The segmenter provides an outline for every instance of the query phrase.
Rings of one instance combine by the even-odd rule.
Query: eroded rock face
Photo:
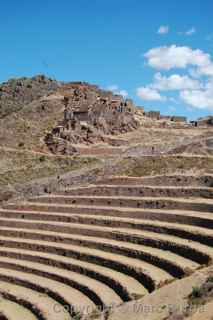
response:
[[[75,147],[72,144],[91,144],[103,141],[104,142],[108,142],[105,136],[108,135],[114,135],[138,129],[139,123],[135,118],[136,107],[130,99],[125,100],[122,96],[113,94],[112,92],[102,90],[95,86],[84,83],[71,83],[63,86],[59,89],[59,93],[64,97],[64,116],[60,123],[46,136],[45,140],[50,150],[55,153],[69,154],[74,152]]]
[[[16,79],[12,79],[7,82],[0,84],[0,119],[20,110],[26,105],[30,103],[35,100],[37,100],[43,96],[55,91],[60,87],[61,83],[55,80],[48,78],[43,75],[38,75],[31,78],[24,78],[26,77]]]

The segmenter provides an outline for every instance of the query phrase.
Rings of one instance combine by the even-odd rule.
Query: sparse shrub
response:
[[[46,159],[45,155],[41,155],[43,156],[40,156],[39,161],[41,162],[45,162],[46,160]]]
[[[193,287],[191,295],[191,298],[198,298],[202,297],[202,289],[198,287]]]
[[[19,142],[18,147],[20,148],[24,147],[24,142]]]
[[[74,317],[73,319],[76,320],[81,320],[82,319],[82,315],[79,313],[77,313]]]
[[[213,276],[209,276],[211,277],[208,277],[207,282],[213,283]]]

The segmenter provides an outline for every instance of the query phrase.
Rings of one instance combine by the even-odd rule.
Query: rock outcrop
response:
[[[38,75],[31,78],[21,77],[23,78],[12,79],[7,82],[2,83],[0,86],[0,119],[12,113],[20,110],[26,105],[56,90],[60,87],[61,83],[55,80],[48,78],[43,75]]]
[[[96,86],[79,82],[63,85],[58,91],[64,103],[64,118],[59,122],[57,127],[53,128],[51,132],[47,134],[45,140],[50,150],[55,153],[70,154],[74,153],[76,151],[75,144],[90,144],[100,142],[108,142],[107,135],[114,135],[138,129],[139,123],[135,118],[136,108],[131,99],[125,99],[119,95],[115,95],[111,92],[102,90]]]

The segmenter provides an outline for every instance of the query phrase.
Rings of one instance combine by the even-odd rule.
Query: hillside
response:
[[[7,185],[10,189],[12,185],[30,181],[36,178],[38,179],[62,174],[74,169],[70,156],[74,155],[80,169],[82,163],[82,169],[88,163],[99,163],[114,159],[112,168],[105,167],[109,172],[114,170],[118,174],[134,174],[138,175],[159,174],[166,172],[199,172],[212,170],[211,161],[208,157],[198,161],[192,157],[185,159],[184,154],[208,156],[212,156],[212,127],[196,128],[188,127],[185,123],[181,124],[170,121],[165,122],[165,117],[159,120],[152,119],[143,109],[136,107],[132,101],[90,84],[83,82],[75,82],[63,83],[40,75],[32,78],[22,78],[9,80],[0,86],[0,149],[1,159],[0,186]],[[167,159],[166,155],[183,154],[181,158]],[[153,161],[149,161],[145,156],[154,156]]]
[[[53,80],[42,75],[40,75],[30,78],[25,77],[16,79],[12,79],[7,82],[0,84],[0,119],[4,117],[20,110],[27,104],[31,103],[32,101],[37,100],[43,96],[55,90],[60,86],[60,82]]]
[[[87,117],[87,112],[90,112],[90,121],[85,129],[85,123],[86,119],[80,119],[84,124],[78,123],[75,130],[69,138],[70,142],[78,143],[85,142],[90,139],[100,141],[100,136],[106,134],[116,134],[128,131],[137,128],[138,124],[134,117],[134,106],[131,101],[125,102],[122,97],[113,95],[113,93],[102,90],[95,86],[84,83],[70,83],[64,84],[47,78],[43,76],[37,76],[32,78],[23,78],[11,80],[1,85],[0,89],[1,93],[0,98],[0,145],[15,148],[25,148],[29,150],[48,152],[46,142],[47,132],[51,133],[57,126],[61,124],[65,127],[70,119],[65,119],[65,108],[67,113],[69,108],[68,104],[74,108],[74,112],[80,117]],[[114,111],[122,105],[125,109],[125,104],[129,112]],[[66,131],[60,140],[68,140]]]
[[[142,107],[135,106],[132,100],[84,82],[63,83],[40,76],[10,80],[1,85],[0,112],[0,284],[1,303],[0,316],[6,319],[14,318],[13,309],[22,319],[35,320],[69,320],[73,319],[88,320],[96,319],[113,320],[123,320],[123,314],[131,320],[145,319],[150,320],[211,320],[213,293],[212,274],[213,248],[213,137],[212,116],[190,124],[183,117],[165,116],[155,111],[146,112]],[[56,304],[64,313],[53,312]],[[151,312],[147,312],[142,306],[151,306]],[[204,305],[203,317],[199,318],[199,312]]]

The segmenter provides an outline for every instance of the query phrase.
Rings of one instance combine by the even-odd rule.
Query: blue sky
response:
[[[171,114],[187,115],[190,119],[213,113],[213,23],[212,15],[213,7],[212,0],[107,0],[55,0],[19,1],[15,0],[1,2],[0,21],[0,81],[4,81],[12,77],[29,76],[42,73],[60,80],[80,80],[98,84],[102,87],[112,89],[123,94],[127,93],[138,105],[142,105],[149,109],[158,109],[165,114]]]

